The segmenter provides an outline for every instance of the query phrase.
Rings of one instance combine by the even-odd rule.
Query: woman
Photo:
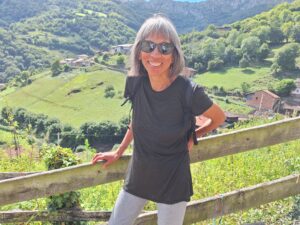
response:
[[[127,173],[123,189],[119,195],[109,221],[109,225],[128,225],[132,224],[148,200],[156,202],[158,210],[158,225],[182,225],[187,203],[193,193],[190,169],[189,152],[193,145],[193,139],[186,136],[191,127],[191,121],[186,110],[186,93],[187,87],[190,83],[187,79],[179,75],[184,66],[184,59],[178,35],[172,23],[166,18],[160,15],[155,15],[145,21],[138,32],[131,53],[131,69],[126,81],[125,97],[131,97],[133,108],[132,120],[122,142],[116,151],[96,154],[93,159],[93,164],[100,160],[106,160],[105,167],[118,160],[132,140],[134,139],[134,149]],[[216,128],[224,122],[224,113],[217,105],[212,102],[204,92],[202,87],[194,86],[190,111],[196,116],[202,115],[207,118],[205,125],[197,129],[195,134],[199,137]]]

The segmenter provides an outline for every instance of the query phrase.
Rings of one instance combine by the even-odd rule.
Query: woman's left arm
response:
[[[201,119],[205,121],[200,125],[200,127],[196,129],[196,134],[198,138],[201,137],[206,134],[220,126],[220,125],[224,123],[226,117],[222,109],[217,105],[213,103],[213,105],[209,108],[201,115],[198,117],[202,117]],[[193,138],[191,137],[188,142],[188,150],[191,151],[194,144]]]
[[[197,137],[200,137],[213,130],[220,126],[220,125],[224,123],[226,117],[222,109],[217,105],[213,103],[214,104],[201,115],[207,118],[209,122],[203,124],[203,126],[201,126],[198,128],[196,130]]]

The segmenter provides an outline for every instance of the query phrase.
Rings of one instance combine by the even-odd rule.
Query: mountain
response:
[[[181,34],[193,30],[200,30],[210,24],[222,25],[268,9],[284,0],[254,0],[250,1],[242,0],[209,0],[205,2],[192,3],[169,0],[152,0],[148,1],[140,0],[29,0],[0,0],[0,82],[7,82],[25,70],[33,71],[36,69],[49,67],[56,58],[71,57],[77,54],[86,54],[91,55],[95,52],[108,50],[111,46],[121,44],[133,42],[136,31],[145,19],[154,13],[161,12],[169,16]]]
[[[122,4],[129,7],[137,13],[142,13],[147,17],[155,13],[160,12],[169,16],[176,26],[180,33],[186,33],[195,30],[201,30],[208,26],[209,24],[222,25],[249,17],[270,9],[279,3],[288,2],[292,2],[292,0],[216,0],[209,0],[202,2],[197,2],[193,3],[189,2],[180,2],[169,0],[152,0],[148,1],[140,0],[126,0],[121,2]]]

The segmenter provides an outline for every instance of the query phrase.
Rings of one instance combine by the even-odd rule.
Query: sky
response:
[[[205,0],[174,0],[176,1],[189,2],[198,2],[207,1]]]

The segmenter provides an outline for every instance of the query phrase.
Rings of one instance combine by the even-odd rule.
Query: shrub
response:
[[[222,60],[218,58],[217,59],[211,60],[208,62],[208,65],[207,70],[211,71],[215,71],[220,69],[222,68],[224,64],[223,60]]]
[[[105,89],[105,96],[104,94],[105,98],[113,98],[115,95],[115,90],[113,86],[112,85],[108,85]]]
[[[62,168],[75,165],[79,163],[79,159],[72,153],[71,149],[54,146],[43,146],[41,152],[46,165],[48,170],[50,170]],[[80,193],[72,191],[73,192],[69,192],[62,194],[49,197],[47,206],[50,211],[53,211],[63,209],[76,209],[80,208]],[[75,224],[73,223],[66,222],[64,224],[68,225]],[[79,223],[74,223],[77,224],[81,224]]]

